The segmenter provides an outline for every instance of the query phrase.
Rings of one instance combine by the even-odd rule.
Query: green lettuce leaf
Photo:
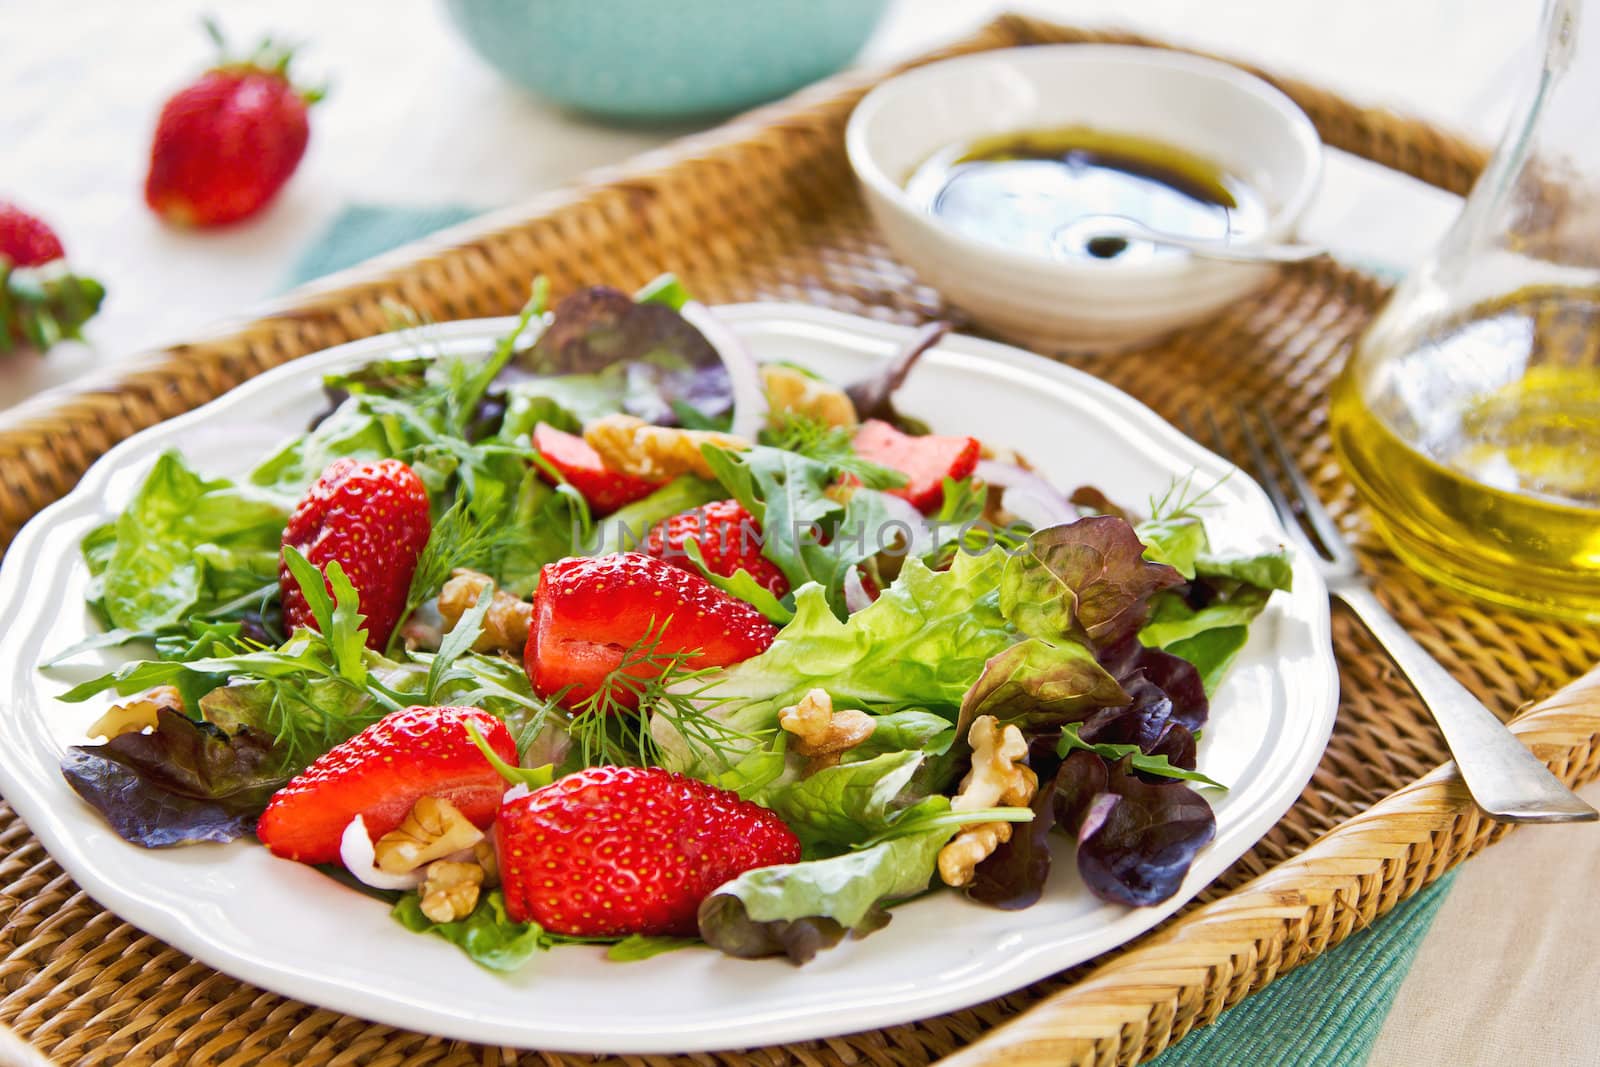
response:
[[[402,925],[413,932],[434,934],[458,946],[475,962],[491,970],[508,972],[520,969],[535,955],[555,943],[537,923],[517,923],[510,920],[506,912],[503,892],[497,889],[484,894],[468,918],[447,923],[437,923],[423,914],[417,892],[406,893],[394,906],[391,915]]]
[[[651,936],[634,934],[610,946],[606,952],[606,959],[615,962],[630,962],[648,959],[661,954],[702,945],[700,939],[665,936]]]
[[[924,892],[933,876],[939,851],[958,830],[954,825],[937,827],[920,834],[896,838],[830,858],[755,869],[723,885],[703,901],[699,913],[699,930],[706,943],[730,955],[748,958],[784,954],[797,963],[807,962],[818,951],[837,943],[848,932],[859,938],[883,927],[890,919],[885,905]]]
[[[925,758],[921,752],[905,750],[819,770],[784,787],[770,790],[762,801],[780,815],[808,850],[839,851],[887,832],[912,799],[908,794],[913,778]]]
[[[797,591],[795,617],[762,655],[693,682],[711,705],[706,712],[724,721],[736,732],[751,737],[772,736],[782,707],[794,704],[812,687],[826,688],[837,707],[857,707],[881,714],[913,708],[946,715],[952,724],[967,691],[989,659],[1016,641],[1015,635],[999,612],[998,577],[1005,563],[1001,552],[958,556],[949,570],[935,573],[914,558],[907,560],[898,579],[872,604],[841,622],[833,613],[819,585],[810,584]],[[659,717],[652,728],[676,770],[714,774],[724,766],[691,748]]]
[[[256,591],[268,599],[277,580],[278,549],[288,512],[279,500],[222,479],[203,479],[175,452],[166,452],[157,461],[130,504],[116,520],[92,532],[84,543],[84,554],[93,575],[100,608],[113,627],[131,631],[149,631],[175,626],[191,615],[206,615]]]
[[[966,724],[979,715],[989,714],[1027,730],[1075,716],[1086,709],[1126,704],[1129,696],[1086,646],[1070,641],[1053,643],[1031,638],[1009,647],[990,659],[962,702],[960,722]]]

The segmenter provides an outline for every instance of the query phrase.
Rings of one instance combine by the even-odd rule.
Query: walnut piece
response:
[[[854,405],[846,393],[838,387],[789,367],[767,364],[760,369],[771,412],[775,416],[787,410],[833,427],[855,428],[860,423]]]
[[[968,740],[973,750],[971,766],[951,804],[951,811],[972,811],[1001,806],[1027,806],[1033,799],[1038,785],[1036,775],[1024,762],[1028,749],[1025,738],[1015,725],[1001,726],[993,715],[984,715],[975,719],[969,731]],[[976,866],[1012,835],[1012,823],[989,822],[965,826],[938,854],[938,868],[942,881],[951,886],[965,886],[972,880]]]
[[[654,481],[664,481],[689,472],[710,480],[715,476],[701,452],[702,445],[709,444],[732,450],[747,450],[751,444],[742,438],[725,433],[656,426],[636,417],[624,414],[613,414],[591,422],[584,429],[584,439],[600,456],[605,468]]]
[[[498,589],[493,578],[472,570],[457,568],[441,590],[438,599],[440,613],[448,630],[454,628],[462,615],[475,606],[484,588],[492,590],[492,601],[484,618],[482,632],[472,646],[473,651],[487,653],[499,651],[513,652],[520,657],[527,642],[531,625],[532,605],[504,590]]]
[[[473,847],[483,839],[483,834],[448,800],[424,796],[417,801],[400,826],[379,838],[374,847],[376,865],[382,871],[398,874],[410,872],[441,858]]]
[[[480,889],[485,880],[485,870],[476,863],[439,860],[429,863],[424,881],[419,888],[420,906],[423,914],[436,923],[446,923],[464,919],[471,914],[477,903]]]
[[[804,774],[809,775],[838,764],[843,753],[865,741],[874,731],[877,722],[868,714],[856,709],[833,710],[830,694],[820,688],[813,688],[795,705],[783,708],[779,714],[780,727],[794,736],[793,751],[810,759]]]
[[[123,734],[158,727],[158,710],[163,707],[183,713],[184,702],[178,689],[173,686],[159,686],[124,704],[114,705],[90,726],[86,732],[88,737],[104,737],[108,741]]]
[[[495,847],[491,841],[484,839],[473,846],[473,853],[474,861],[483,871],[483,883],[485,887],[492,887],[499,884],[499,874],[498,857]]]

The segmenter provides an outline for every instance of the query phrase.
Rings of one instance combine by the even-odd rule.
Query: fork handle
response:
[[[1453,677],[1392,617],[1368,587],[1353,586],[1335,591],[1389,653],[1435,719],[1471,795],[1480,808],[1496,820],[1517,823],[1594,821],[1600,814],[1570,790],[1475,697]]]

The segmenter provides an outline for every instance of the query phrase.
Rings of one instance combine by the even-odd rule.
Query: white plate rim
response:
[[[72,825],[100,818],[72,795],[53,763],[45,769],[25,761],[22,747],[0,746],[0,790],[56,860],[99,904],[209,966],[277,993],[384,1024],[471,1041],[555,1051],[629,1053],[693,1052],[804,1040],[909,1022],[980,1003],[1106,951],[1147,931],[1179,908],[1243,854],[1290,808],[1319,763],[1334,725],[1338,690],[1325,588],[1305,554],[1294,551],[1295,620],[1308,626],[1307,640],[1321,654],[1304,664],[1304,733],[1274,778],[1270,796],[1225,829],[1199,857],[1179,893],[1161,906],[1119,910],[1099,936],[1070,945],[1030,945],[963,983],[842,1005],[826,1015],[758,1014],[712,1029],[694,1022],[657,1030],[576,1031],[554,1023],[510,1025],[478,1014],[388,997],[382,990],[342,985],[244,946],[221,945],[191,916],[123,884],[80,845]],[[74,512],[95,509],[107,481],[131,454],[142,454],[193,425],[244,408],[250,400],[295,378],[415,345],[407,335],[384,335],[342,345],[263,373],[207,405],[131,436],[96,462],[67,496],[35,516],[18,535],[0,568],[0,617],[6,617],[23,596],[25,562],[35,562],[51,527]],[[1125,419],[1131,437],[1176,456],[1207,477],[1227,473],[1270,529],[1279,529],[1265,494],[1230,464],[1195,444],[1134,398],[1091,375],[1009,346],[952,334],[930,356],[976,357],[1007,368],[1020,382],[1041,377],[1069,385]],[[912,328],[804,305],[763,303],[718,307],[733,328],[790,325],[870,338],[888,350],[909,337]],[[428,328],[436,341],[488,340],[506,331],[513,319],[455,321]],[[0,668],[33,671],[34,663],[6,663],[7,646],[0,642]]]

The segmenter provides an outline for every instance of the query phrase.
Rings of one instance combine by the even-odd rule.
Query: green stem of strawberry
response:
[[[202,28],[217,49],[217,59],[213,69],[263,73],[275,75],[293,87],[289,69],[298,45],[278,42],[269,35],[263,37],[252,52],[245,56],[234,55],[218,20],[209,13],[202,17]],[[325,82],[313,87],[294,87],[296,94],[308,107],[326,97],[329,85]]]
[[[554,779],[554,764],[549,764],[536,768],[525,768],[508,764],[496,753],[472,723],[466,723],[464,727],[472,741],[483,754],[490,764],[509,784],[516,785],[521,784],[532,790],[538,789],[551,784]]]

